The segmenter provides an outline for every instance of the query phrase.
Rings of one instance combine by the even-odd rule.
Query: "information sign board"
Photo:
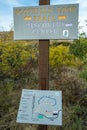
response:
[[[57,91],[41,90],[33,90],[23,89],[21,99],[19,108],[17,118],[17,122],[20,123],[27,123],[34,124],[55,125],[62,125],[62,93],[61,91]]]
[[[47,39],[77,39],[78,37],[78,4],[65,4],[63,5],[45,5],[30,7],[14,7],[14,39],[17,40],[24,40]]]

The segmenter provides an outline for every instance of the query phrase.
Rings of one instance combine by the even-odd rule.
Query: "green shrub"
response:
[[[77,57],[81,59],[83,59],[83,58],[87,53],[87,40],[85,39],[82,39],[74,41],[74,43],[70,45],[70,53],[75,55]]]

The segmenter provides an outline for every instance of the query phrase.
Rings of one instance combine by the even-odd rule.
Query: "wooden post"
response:
[[[49,40],[39,40],[39,85],[41,90],[44,90],[49,89]]]
[[[51,41],[47,40],[39,40],[39,85],[41,90],[44,90],[49,89],[49,42]],[[50,5],[50,0],[39,0],[39,5]],[[47,130],[47,125],[39,125],[38,128],[38,130]]]

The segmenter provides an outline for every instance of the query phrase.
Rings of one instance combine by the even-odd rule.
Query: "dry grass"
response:
[[[54,126],[48,126],[48,130],[86,130],[87,126],[86,114],[87,114],[86,106],[87,102],[87,96],[85,99],[86,92],[87,92],[86,88],[84,91],[82,88],[87,85],[87,83],[83,82],[82,80],[78,79],[78,72],[77,72],[73,70],[72,71],[68,70],[67,71],[63,70],[59,79],[59,75],[57,78],[57,74],[55,71],[54,74],[55,75],[53,79],[50,78],[50,82],[49,89],[52,90],[62,90],[63,92],[63,125],[62,127]],[[33,77],[31,77],[29,81],[22,81],[24,80],[16,81],[16,82],[12,89],[7,89],[3,86],[0,86],[0,124],[0,130],[38,130],[38,125],[22,124],[20,124],[16,123],[17,113],[19,105],[21,94],[23,88],[34,89],[39,89],[38,86],[38,78],[37,73],[35,70]],[[78,122],[76,121],[79,119],[82,119]],[[51,77],[52,73],[50,73],[50,77]],[[83,101],[84,99],[84,103]],[[78,129],[79,128],[81,129]]]

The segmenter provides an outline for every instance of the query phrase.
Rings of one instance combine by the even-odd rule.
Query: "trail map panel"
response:
[[[17,122],[20,123],[25,123],[36,124],[53,125],[62,125],[62,92],[60,91],[55,91],[43,90],[45,91],[41,90],[31,90],[23,89],[22,92],[22,94],[19,108],[17,118]]]
[[[17,40],[27,40],[44,39],[77,39],[78,37],[78,9],[79,5],[77,4],[66,4],[62,5],[44,5],[40,6],[26,7],[14,7],[14,39]]]

